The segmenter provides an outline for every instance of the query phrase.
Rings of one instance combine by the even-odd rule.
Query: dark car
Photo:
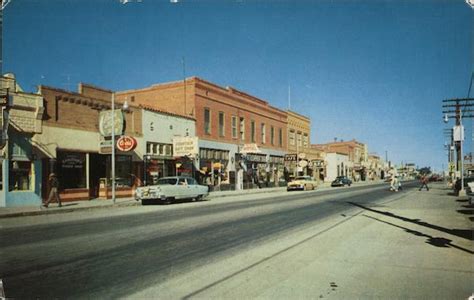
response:
[[[344,185],[351,186],[352,182],[350,179],[345,176],[338,176],[331,184],[332,187],[341,186],[346,186]]]

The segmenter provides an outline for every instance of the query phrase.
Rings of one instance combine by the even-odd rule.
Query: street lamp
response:
[[[115,191],[116,186],[115,179],[115,149],[116,145],[115,138],[115,93],[112,93],[112,102],[111,106],[112,114],[112,136],[111,134],[112,144],[111,164],[111,168],[112,190],[112,198],[114,205],[116,202],[116,189]],[[122,109],[127,110],[129,106],[128,105],[127,101],[124,101]]]

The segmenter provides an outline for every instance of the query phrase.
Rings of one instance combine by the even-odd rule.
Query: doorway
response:
[[[107,155],[103,155],[95,153],[90,153],[89,156],[89,197],[94,199],[99,197],[99,191],[100,183],[101,179],[106,179],[106,165]]]

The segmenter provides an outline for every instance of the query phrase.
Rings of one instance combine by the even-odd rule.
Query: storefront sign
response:
[[[137,145],[137,142],[135,138],[128,136],[123,136],[119,138],[117,142],[117,149],[124,152],[132,151]]]
[[[177,138],[173,138],[173,156],[176,157],[184,157],[182,156],[195,157],[198,153],[198,138],[196,137],[175,137]]]
[[[104,111],[100,112],[99,123],[99,130],[101,135],[107,137],[112,135],[112,127],[114,127],[114,129],[115,135],[121,135],[123,131],[124,119],[123,113],[121,109],[116,109],[113,116],[112,110]],[[112,116],[114,119],[114,126],[112,124]]]
[[[99,153],[102,154],[111,154],[112,150],[112,146],[113,144],[111,140],[104,140],[99,142]]]
[[[67,169],[82,169],[84,166],[84,155],[82,154],[76,154],[70,153],[64,155],[61,161],[61,167]]]
[[[257,144],[244,144],[241,150],[240,149],[240,153],[244,154],[251,153],[261,153],[261,151],[258,147]]]
[[[297,154],[285,154],[284,159],[285,162],[289,162],[296,161],[297,159]]]

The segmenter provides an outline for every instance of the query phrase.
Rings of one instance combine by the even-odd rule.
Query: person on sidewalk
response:
[[[390,171],[391,177],[390,191],[393,191],[398,192],[399,185],[397,184],[399,183],[397,178],[398,176],[398,174],[395,168],[392,167]]]
[[[55,174],[53,173],[51,173],[49,177],[50,192],[49,195],[48,200],[43,205],[46,209],[53,198],[54,198],[58,204],[58,207],[62,207],[61,200],[59,196],[59,190],[58,192],[59,183],[57,178]]]
[[[427,184],[428,183],[428,179],[427,176],[423,175],[421,178],[421,184],[422,184],[419,189],[420,192],[425,186],[426,188],[426,190],[429,191],[429,188]]]

